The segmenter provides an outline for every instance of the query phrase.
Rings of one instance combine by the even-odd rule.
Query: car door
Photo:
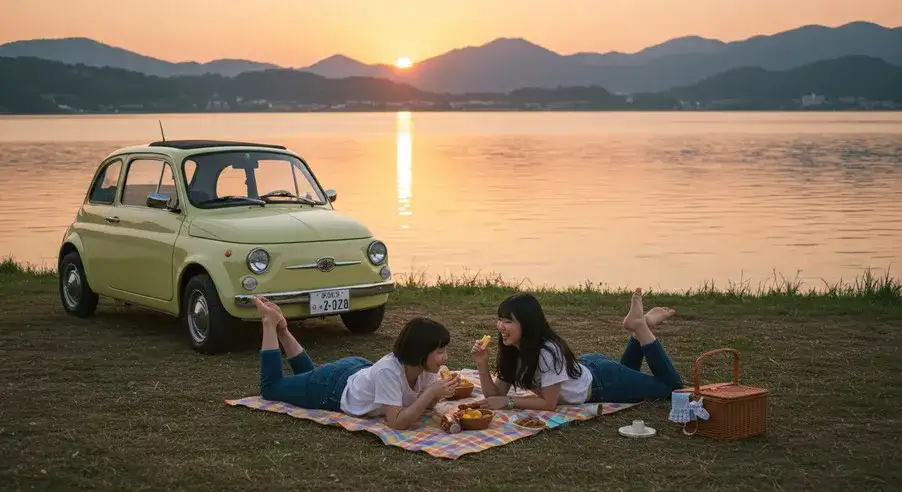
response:
[[[125,171],[119,205],[116,209],[115,233],[111,235],[110,247],[116,249],[116,272],[111,281],[112,287],[121,292],[155,300],[168,301],[173,298],[173,256],[174,246],[185,217],[179,206],[179,194],[171,163],[167,162],[164,157],[156,155],[135,155],[129,157]],[[159,198],[167,198],[162,203]]]
[[[81,257],[90,286],[95,292],[106,294],[110,292],[110,280],[115,268],[117,251],[109,248],[109,238],[115,225],[116,205],[121,183],[124,159],[122,156],[115,156],[102,163],[96,172],[84,202],[80,208],[73,226],[82,241]]]

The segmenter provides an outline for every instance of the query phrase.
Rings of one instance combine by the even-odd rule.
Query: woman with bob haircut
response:
[[[498,309],[496,326],[498,330],[498,379],[493,379],[489,371],[487,350],[478,342],[473,346],[472,355],[478,370],[485,399],[480,402],[482,406],[492,408],[554,410],[559,403],[568,404],[611,402],[636,402],[649,399],[660,399],[670,397],[672,391],[683,387],[683,381],[650,328],[670,318],[676,312],[670,308],[656,307],[643,314],[641,288],[632,293],[630,309],[623,321],[623,327],[631,334],[619,362],[597,353],[584,354],[577,359],[567,343],[550,326],[539,302],[533,295],[521,293],[512,295],[503,301]],[[535,396],[513,397],[506,396],[512,386],[533,391]],[[639,371],[644,357],[652,374]]]
[[[254,302],[261,317],[263,332],[260,356],[260,390],[262,399],[282,402],[309,409],[320,409],[346,413],[353,416],[367,418],[384,416],[388,425],[395,429],[407,429],[440,400],[451,396],[459,384],[459,375],[445,381],[437,375],[447,360],[446,346],[450,343],[450,334],[442,324],[427,318],[418,317],[409,320],[396,339],[392,351],[374,363],[362,357],[347,357],[317,366],[287,328],[287,323],[278,306],[263,297],[255,297]],[[294,375],[283,376],[280,343]]]

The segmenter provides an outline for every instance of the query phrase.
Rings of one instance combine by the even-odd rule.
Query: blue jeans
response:
[[[282,402],[309,409],[318,409],[336,411],[341,411],[340,405],[341,397],[350,376],[363,368],[373,365],[369,360],[359,357],[347,357],[318,366],[315,365],[305,350],[299,355],[288,360],[294,375],[285,377],[283,373],[281,350],[277,349],[260,350],[260,392],[263,399]]]
[[[619,362],[607,358],[600,354],[583,354],[578,361],[589,369],[593,377],[591,391],[588,402],[594,403],[607,402],[633,403],[649,399],[661,399],[670,397],[672,391],[683,387],[683,382],[658,340],[644,346],[640,345],[634,338],[630,337]],[[644,355],[652,374],[647,374],[640,371]]]

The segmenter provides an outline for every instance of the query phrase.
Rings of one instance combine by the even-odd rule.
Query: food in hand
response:
[[[450,380],[453,378],[454,374],[446,367],[442,367],[440,370],[440,375],[441,379],[446,380]]]
[[[488,335],[484,335],[480,341],[480,345],[482,349],[485,349],[491,341],[491,337]]]

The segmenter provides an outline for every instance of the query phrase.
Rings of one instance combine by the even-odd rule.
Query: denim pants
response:
[[[613,402],[632,403],[650,399],[661,399],[670,397],[672,391],[683,387],[683,382],[658,340],[643,346],[631,336],[618,363],[600,354],[583,354],[578,361],[589,369],[593,377],[588,403]],[[640,371],[644,355],[652,374],[647,374]]]
[[[347,357],[318,366],[316,366],[305,350],[288,361],[294,375],[284,377],[283,372],[281,351],[277,349],[260,350],[260,392],[263,399],[287,403],[303,408],[328,410],[340,412],[341,397],[350,376],[363,368],[373,365],[369,360],[359,357]]]

